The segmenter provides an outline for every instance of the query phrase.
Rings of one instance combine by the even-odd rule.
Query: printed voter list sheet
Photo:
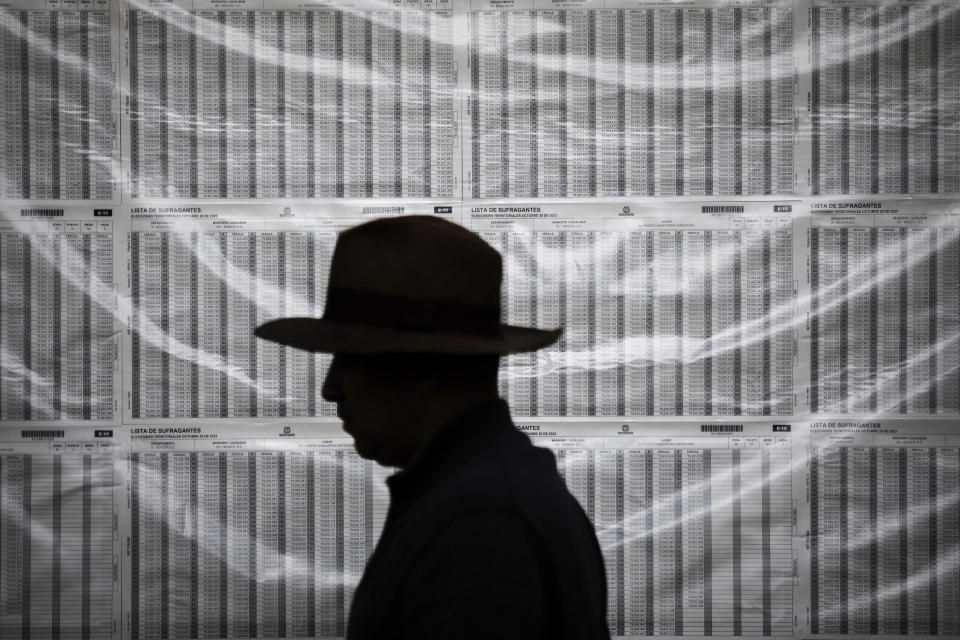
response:
[[[792,451],[794,436],[791,423],[733,423],[651,422],[592,423],[528,421],[517,424],[536,444],[553,450],[562,478],[595,526],[604,555],[608,587],[608,625],[613,637],[667,636],[792,636],[794,632],[794,592],[797,583],[794,571],[793,478],[795,468]]]
[[[850,414],[870,415],[927,414],[957,414],[960,409],[960,387],[957,382],[960,358],[960,202],[924,199],[902,200],[878,199],[821,200],[810,204],[809,228],[806,232],[809,256],[803,299],[810,304],[802,336],[809,363],[808,403],[811,413],[823,415]]]
[[[325,205],[321,211],[313,205],[204,205],[135,206],[124,209],[130,220],[125,244],[129,269],[123,296],[130,301],[124,340],[125,417],[134,421],[167,418],[306,418],[335,415],[335,406],[321,399],[319,390],[331,357],[282,346],[255,338],[254,327],[271,319],[290,316],[321,316],[325,302],[329,265],[338,232],[378,216],[405,213],[435,214],[453,218],[453,207],[401,205],[389,206]]]
[[[960,593],[960,528],[958,458],[960,442],[955,422],[940,419],[843,421],[831,419],[811,424],[807,460],[808,479],[805,503],[799,514],[806,541],[803,564],[805,599],[810,603],[802,622],[806,634],[825,637],[921,635],[955,637],[960,631],[960,614],[955,606]]]
[[[802,74],[802,93],[806,98],[811,153],[809,184],[812,195],[956,193],[960,190],[960,133],[955,124],[960,113],[960,10],[955,2],[895,2],[811,0],[808,7],[809,73]]]
[[[392,471],[360,458],[338,424],[273,426],[223,424],[199,426],[178,423],[132,427],[129,457],[129,535],[125,560],[125,638],[286,638],[343,637],[353,592],[382,529],[388,501],[384,479]]]
[[[505,269],[503,296],[508,322],[527,326],[566,328],[559,343],[534,353],[505,357],[501,374],[501,393],[517,416],[549,416],[791,415],[796,404],[795,257],[801,255],[790,202],[744,202],[727,204],[678,203],[655,205],[529,203],[464,206],[463,221],[503,254]]]
[[[128,94],[125,122],[128,153],[127,181],[132,198],[414,198],[447,199],[459,196],[459,131],[455,103],[457,70],[450,0],[344,2],[312,5],[294,0],[243,0],[227,3],[203,0],[179,0],[168,2],[133,1],[124,15],[123,34],[128,56],[123,70]]]
[[[81,426],[64,428],[0,427],[0,604],[0,635],[6,639],[71,637],[95,640],[120,640],[120,558],[121,542],[116,503],[122,499],[118,447],[119,434],[116,428]]]
[[[796,74],[793,1],[736,2],[642,3],[624,1],[550,2],[542,0],[469,0],[469,75],[467,117],[470,132],[465,162],[464,198],[497,198],[791,194],[795,190]]]
[[[9,0],[0,5],[0,57],[3,61],[2,85],[0,89],[0,151],[3,155],[3,169],[0,173],[0,199],[81,200],[116,200],[120,194],[114,176],[119,174],[119,84],[116,73],[119,50],[111,25],[120,0]]]
[[[3,352],[0,386],[0,421],[119,421],[120,371],[116,318],[117,302],[115,277],[113,209],[96,209],[91,206],[59,208],[17,207],[7,204],[0,206],[0,348]]]

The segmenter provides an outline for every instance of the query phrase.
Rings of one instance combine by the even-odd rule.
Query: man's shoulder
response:
[[[533,445],[529,437],[514,426],[505,402],[478,407],[474,413],[456,421],[440,435],[412,469],[390,484],[400,513],[410,529],[424,533],[444,526],[456,518],[479,512],[495,512],[517,515],[536,536],[564,537],[563,530],[576,537],[593,531],[583,511],[568,490],[557,469],[556,459],[551,451]]]

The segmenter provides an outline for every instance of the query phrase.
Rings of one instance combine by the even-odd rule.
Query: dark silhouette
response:
[[[609,638],[606,622],[606,585],[601,553],[591,523],[564,485],[551,452],[536,447],[513,425],[506,403],[497,396],[497,374],[500,355],[537,349],[554,342],[562,333],[500,324],[501,256],[475,234],[452,223],[429,216],[408,216],[365,223],[342,233],[334,250],[324,317],[277,319],[256,329],[259,337],[302,349],[335,354],[322,389],[324,398],[337,404],[338,412],[360,455],[401,469],[388,480],[391,502],[384,530],[354,596],[348,627],[349,640],[400,638],[540,638],[552,640]]]

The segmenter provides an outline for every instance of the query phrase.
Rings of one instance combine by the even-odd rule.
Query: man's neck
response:
[[[406,468],[411,460],[415,459],[419,451],[427,443],[441,430],[453,420],[476,406],[498,400],[498,393],[455,394],[444,394],[435,398],[427,399],[421,408],[413,431],[416,441],[416,445],[408,459],[401,464],[400,468]]]

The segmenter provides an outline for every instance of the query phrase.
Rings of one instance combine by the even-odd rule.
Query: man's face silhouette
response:
[[[408,357],[389,354],[335,354],[322,387],[322,398],[336,403],[338,416],[343,420],[343,429],[353,437],[357,454],[386,466],[400,466],[407,461],[418,444],[418,440],[408,427],[416,412],[418,379]]]

